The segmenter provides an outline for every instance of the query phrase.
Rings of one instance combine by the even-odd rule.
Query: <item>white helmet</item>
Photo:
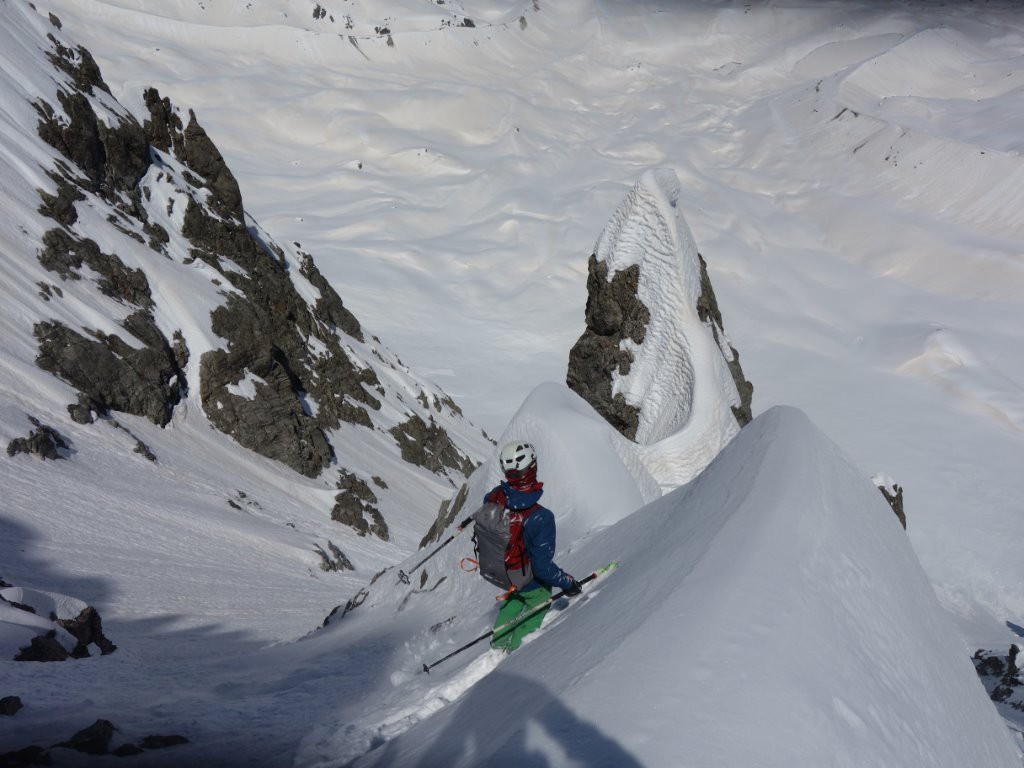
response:
[[[503,472],[522,472],[536,463],[536,452],[531,444],[523,442],[511,443],[502,448],[500,455],[500,462]]]

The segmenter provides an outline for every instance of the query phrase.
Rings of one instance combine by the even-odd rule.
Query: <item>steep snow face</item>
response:
[[[943,612],[900,527],[876,489],[832,442],[796,409],[775,408],[753,421],[697,479],[575,547],[572,560],[600,563],[619,558],[621,565],[590,597],[578,600],[538,635],[450,705],[355,763],[359,766],[421,765],[500,766],[542,761],[547,765],[653,766],[685,763],[706,766],[864,765],[1016,768],[1019,763],[1013,742],[984,691],[956,633]],[[423,717],[460,690],[460,681],[479,678],[481,663],[464,659],[436,669],[420,696]],[[463,627],[434,652],[439,656],[471,633]]]

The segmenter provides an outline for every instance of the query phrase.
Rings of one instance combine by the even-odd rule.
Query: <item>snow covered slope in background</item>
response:
[[[725,766],[1019,766],[1013,743],[987,699],[956,632],[944,614],[901,529],[880,495],[841,451],[795,409],[774,408],[745,428],[694,483],[661,499],[574,547],[567,563],[575,570],[621,558],[621,568],[566,608],[565,613],[452,704],[354,764],[361,766],[506,766],[526,764],[608,766],[674,765]],[[451,697],[485,659],[502,655],[489,651],[474,664],[458,658],[401,686],[407,701],[426,688],[436,697]],[[438,633],[451,638],[423,657],[440,656],[474,633],[457,622]],[[344,761],[323,760],[316,765],[341,765]]]
[[[540,754],[553,766],[611,758],[614,765],[674,763],[681,739],[710,765],[723,753],[738,765],[757,757],[816,766],[838,752],[851,764],[1011,765],[1012,750],[966,660],[974,647],[1006,647],[1024,617],[1024,477],[1024,286],[1020,124],[1024,116],[1024,18],[1015,3],[669,3],[586,0],[460,3],[83,0],[0,0],[6,43],[0,47],[0,233],[5,281],[0,417],[4,440],[25,436],[31,414],[55,420],[70,442],[68,462],[1,457],[0,578],[98,605],[117,654],[55,665],[3,662],[6,693],[26,699],[16,719],[0,718],[0,746],[51,745],[101,716],[114,720],[124,741],[157,731],[187,733],[192,744],[145,757],[147,764],[339,765],[396,736],[367,762],[502,764]],[[352,343],[389,389],[388,419],[409,409],[426,417],[447,391],[490,432],[538,442],[548,500],[560,520],[558,562],[579,575],[615,556],[623,568],[489,676],[497,659],[475,651],[423,678],[418,668],[490,627],[494,592],[456,566],[470,544],[461,538],[403,585],[393,564],[408,568],[424,555],[410,553],[457,479],[411,467],[378,432],[344,426],[332,438],[395,522],[390,543],[345,531],[355,574],[323,574],[313,550],[338,534],[329,516],[337,477],[307,479],[211,430],[194,387],[166,430],[138,416],[83,427],[66,418],[74,390],[36,369],[31,325],[58,302],[39,296],[59,284],[35,259],[46,224],[36,210],[57,155],[38,141],[31,98],[53,96],[58,83],[43,56],[45,32],[92,49],[116,100],[142,121],[146,86],[195,111],[238,179],[252,227],[281,245],[292,274],[308,251],[355,314],[392,346]],[[793,411],[772,411],[692,484],[630,516],[660,490],[634,449],[562,386],[566,354],[583,326],[587,256],[615,208],[643,172],[672,167],[680,181],[677,204],[705,258],[761,413],[780,402],[798,405],[863,472]],[[205,317],[220,295],[197,277],[108,226],[103,240],[173,297],[191,338],[217,341]],[[117,332],[126,308],[93,292],[89,271],[61,306],[82,325]],[[882,470],[905,488],[910,548],[866,475]],[[484,465],[469,482],[468,505],[497,478],[478,429],[456,434]],[[484,715],[504,686],[524,700],[511,733]],[[952,634],[912,559],[914,552],[967,642]],[[361,604],[300,643],[285,643],[318,624],[330,607]],[[89,197],[82,223],[106,226],[111,206]],[[248,398],[260,382],[246,375],[231,393]],[[155,448],[156,465],[134,452],[140,442]],[[186,170],[164,159],[179,185]]]
[[[755,413],[779,402],[800,406],[868,472],[885,471],[905,488],[911,539],[943,601],[977,643],[1010,638],[1003,622],[1024,616],[1024,572],[1016,543],[1024,534],[1020,510],[1024,398],[1020,192],[1021,59],[1024,21],[1015,3],[673,3],[578,0],[475,4],[472,14],[507,25],[427,28],[423,14],[446,13],[448,6],[364,5],[351,13],[359,31],[388,23],[393,35],[353,42],[298,1],[272,11],[262,4],[161,2],[158,9],[138,3],[62,0],[37,4],[56,13],[96,54],[116,95],[140,113],[142,86],[155,85],[177,102],[195,107],[241,181],[249,209],[271,232],[312,250],[355,314],[380,332],[412,367],[434,376],[492,434],[499,433],[537,381],[564,379],[567,351],[583,327],[586,258],[613,210],[644,169],[671,166],[681,179],[680,205],[708,267],[747,375],[756,387]],[[340,20],[349,4],[320,4]]]

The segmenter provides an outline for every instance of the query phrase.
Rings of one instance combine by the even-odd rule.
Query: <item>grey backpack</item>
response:
[[[508,570],[505,561],[505,555],[510,539],[510,511],[497,504],[485,504],[472,515],[475,524],[474,528],[473,541],[480,574],[485,580],[505,590],[512,588],[519,589],[533,580],[532,567],[527,560],[521,569]]]

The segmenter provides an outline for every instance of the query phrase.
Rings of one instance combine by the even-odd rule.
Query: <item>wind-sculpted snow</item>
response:
[[[591,261],[585,331],[570,353],[568,382],[618,429],[647,449],[649,470],[665,488],[675,487],[694,477],[721,449],[749,418],[750,389],[725,331],[701,256],[679,205],[681,183],[673,170],[661,169],[645,173],[615,212],[598,239]],[[746,403],[738,389],[744,387]]]
[[[774,408],[744,429],[698,479],[575,546],[566,561],[570,568],[620,559],[620,568],[589,597],[574,602],[538,636],[435,715],[431,692],[451,692],[461,677],[480,677],[470,659],[457,660],[405,688],[408,700],[421,701],[423,720],[354,764],[358,766],[506,766],[541,761],[550,766],[657,766],[683,763],[704,766],[864,765],[1008,768],[1019,765],[1013,742],[986,696],[958,636],[944,614],[899,525],[877,491],[840,450],[795,409]],[[451,646],[470,633],[456,625],[440,633],[452,635]],[[430,652],[442,656],[449,642]]]

